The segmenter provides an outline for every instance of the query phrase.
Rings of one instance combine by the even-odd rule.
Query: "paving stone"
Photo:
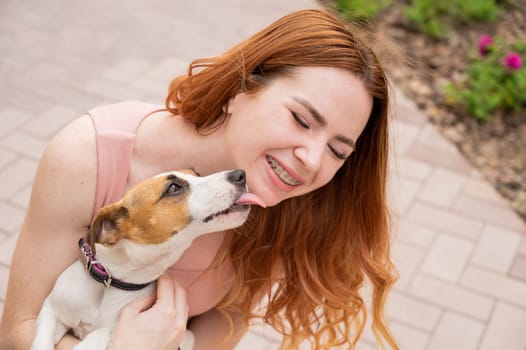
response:
[[[364,341],[358,341],[356,348],[360,350],[377,350],[378,348],[378,347],[372,344],[368,343]],[[343,350],[344,350],[344,348],[340,348]]]
[[[420,129],[417,139],[418,143],[431,147],[439,149],[447,153],[456,153],[457,151],[455,147],[443,136],[438,132],[435,126],[429,123],[425,123]]]
[[[15,194],[27,185],[31,183],[37,168],[37,161],[32,161],[21,158],[0,171],[0,177],[2,180],[0,183],[0,199],[6,199]]]
[[[422,331],[406,325],[400,322],[393,321],[389,323],[391,329],[397,342],[399,343],[401,349],[406,350],[425,350],[427,344],[429,340],[429,333]]]
[[[261,327],[255,327],[253,326],[242,338],[235,348],[241,350],[245,349],[264,350],[269,350],[278,348],[279,344],[273,337],[266,336],[267,331],[261,332]]]
[[[418,134],[420,129],[416,126],[414,124],[394,119],[391,125],[391,131],[393,142],[392,146],[397,154],[405,154],[412,145]]]
[[[463,313],[483,321],[488,321],[494,305],[493,299],[473,292],[470,290],[423,274],[417,274],[413,280],[408,291],[410,295],[415,296],[435,305],[439,305],[446,309]]]
[[[24,89],[17,86],[10,82],[12,80],[6,80],[3,85],[0,85],[0,103],[4,106],[10,106],[9,109],[17,110],[28,116],[27,122],[28,122],[37,115],[40,115],[44,111],[50,108],[53,104],[47,99],[38,97]]]
[[[467,178],[466,174],[457,173],[443,168],[438,167],[433,169],[432,173],[426,180],[418,194],[418,198],[424,201],[446,208],[450,207],[459,193],[464,183]]]
[[[404,155],[409,158],[421,161],[427,162],[432,165],[446,168],[453,171],[469,174],[471,170],[471,166],[467,162],[461,155],[454,151],[446,152],[438,147],[434,147],[429,145],[418,142],[415,142]]]
[[[24,215],[24,211],[4,201],[0,201],[0,229],[10,233],[17,231],[21,226],[23,219]]]
[[[18,236],[18,229],[16,233],[14,233],[10,234],[7,238],[0,242],[0,265],[3,264],[6,266],[10,266],[14,250],[17,242]]]
[[[67,86],[54,82],[47,81],[35,82],[29,77],[25,79],[20,78],[12,83],[17,88],[21,88],[29,94],[35,96],[39,99],[44,99],[50,102],[54,105],[61,103],[68,107],[73,109],[77,108],[84,111],[98,105],[105,104],[106,101],[104,96],[91,94],[81,89],[80,81],[75,87]]]
[[[405,290],[408,286],[414,273],[417,271],[423,260],[425,255],[425,251],[418,247],[401,242],[397,241],[392,243],[391,254],[391,258],[399,273],[399,278],[393,287],[397,290]]]
[[[161,81],[165,81],[170,82],[174,78],[179,75],[186,73],[191,60],[182,59],[178,57],[169,57],[164,59],[160,62],[150,67],[148,71],[146,71],[145,76],[152,80]]]
[[[406,96],[399,91],[395,90],[394,99],[396,101],[396,105],[394,115],[394,119],[398,119],[410,122],[416,125],[421,126],[425,125],[427,121],[427,117],[420,111],[413,101],[409,100]]]
[[[460,278],[469,260],[470,255],[473,249],[473,243],[470,241],[449,235],[441,234],[436,238],[422,264],[421,271],[453,283],[457,282]]]
[[[390,172],[413,180],[420,181],[426,179],[432,171],[432,166],[425,162],[417,160],[402,156],[398,156],[390,162]]]
[[[468,196],[488,201],[498,205],[500,205],[504,203],[502,196],[486,181],[484,181],[480,176],[472,176],[467,179],[463,186],[462,193]]]
[[[16,131],[9,135],[4,138],[1,142],[2,146],[14,151],[18,152],[19,154],[24,155],[37,161],[40,159],[45,148],[46,144],[42,139],[34,137],[30,135]]]
[[[484,327],[483,323],[452,313],[446,312],[431,340],[427,349],[432,350],[457,349],[468,350],[475,350],[480,339],[483,333]]]
[[[452,209],[459,213],[471,218],[506,227],[510,229],[524,231],[526,232],[526,227],[524,223],[515,212],[512,211],[507,203],[501,203],[501,205],[491,201],[486,201],[468,196],[462,195],[457,197]]]
[[[83,111],[76,110],[59,105],[57,105],[32,119],[31,121],[25,124],[24,129],[28,133],[45,138],[49,140],[53,136],[70,121],[81,115]]]
[[[473,263],[505,274],[509,269],[515,256],[519,244],[522,237],[520,233],[494,226],[489,225],[485,227],[475,248],[472,258]],[[500,247],[497,249],[494,247]]]
[[[106,79],[112,80],[116,82],[125,84],[129,83],[145,72],[150,68],[150,63],[142,59],[131,57],[127,57],[108,69],[103,75]]]
[[[526,256],[526,235],[523,235],[520,245],[518,249],[518,252],[521,254]]]
[[[479,267],[469,266],[464,273],[460,283],[461,285],[479,293],[518,305],[526,308],[526,283],[521,282],[508,276],[496,273]]]
[[[516,256],[510,270],[510,276],[515,278],[518,279],[522,279],[525,283],[526,281],[526,256],[520,255],[516,255]]]
[[[427,119],[425,115],[419,111],[416,113],[413,112],[413,108],[401,105],[398,105],[393,113],[394,119],[403,121],[410,122],[416,125],[422,125],[426,123]]]
[[[496,307],[480,346],[480,350],[492,350],[496,349],[517,350],[522,350],[526,349],[526,334],[524,326],[526,323],[526,309],[519,309],[503,302],[499,302]]]
[[[395,239],[408,243],[416,245],[425,248],[430,247],[436,234],[436,230],[430,228],[426,226],[405,218],[401,218],[399,222],[395,223],[395,231],[396,229]]]
[[[16,157],[16,155],[13,151],[0,148],[0,169],[2,168],[13,161]]]
[[[429,226],[433,228],[440,229],[457,234],[470,239],[474,239],[478,238],[484,225],[479,221],[460,215],[455,212],[437,208],[419,201],[415,201],[409,209],[407,216],[410,219],[416,222]]]
[[[25,123],[31,116],[24,112],[18,109],[9,108],[5,109],[0,109],[0,120],[2,121],[0,124],[0,136],[4,136],[10,134],[17,128],[21,125]]]
[[[442,313],[442,311],[439,307],[420,301],[398,292],[394,291],[389,296],[387,300],[386,314],[388,315],[389,319],[395,319],[413,327],[421,330],[430,332],[435,328]]]
[[[31,194],[32,185],[28,185],[27,187],[21,190],[17,193],[15,195],[11,196],[9,202],[14,205],[24,210],[26,210],[28,206]]]
[[[169,84],[169,80],[164,83],[159,83],[158,81],[152,80],[146,77],[142,77],[130,83],[130,86],[140,93],[144,98],[146,100],[156,104],[164,105],[164,101],[166,97],[166,93],[168,90]]]
[[[89,82],[82,86],[83,91],[89,94],[94,96],[98,96],[108,98],[113,101],[138,100],[143,100],[143,93],[135,89],[133,89],[128,86],[116,83],[106,78],[96,78],[98,79]]]
[[[420,188],[421,184],[418,182],[402,177],[394,176],[390,176],[388,184],[388,200],[390,208],[401,217],[405,213],[415,197]]]
[[[0,265],[0,300],[5,300],[5,296],[7,291],[7,283],[9,275],[9,270],[6,266],[2,265]]]

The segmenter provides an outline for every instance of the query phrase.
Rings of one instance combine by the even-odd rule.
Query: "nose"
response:
[[[246,171],[239,169],[231,171],[227,175],[227,181],[235,185],[244,187],[246,184],[246,179],[245,172]]]
[[[306,169],[315,171],[319,169],[321,165],[325,148],[325,143],[317,142],[311,139],[310,141],[305,144],[294,149],[294,154],[296,158],[300,160]]]

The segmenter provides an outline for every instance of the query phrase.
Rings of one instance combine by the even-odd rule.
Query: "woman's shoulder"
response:
[[[49,161],[57,163],[66,163],[65,166],[70,165],[83,165],[87,168],[92,167],[95,160],[96,151],[95,132],[94,127],[88,115],[83,115],[73,120],[64,127],[51,139],[46,148],[41,161]]]
[[[147,116],[157,111],[163,110],[165,107],[161,105],[152,104],[147,102],[137,101],[125,101],[96,107],[88,111],[88,114],[94,124],[97,134],[109,132],[127,132],[133,134],[135,133],[138,126],[143,120]]]
[[[51,207],[53,202],[57,202],[57,207],[64,206],[61,210],[68,211],[67,207],[72,210],[76,208],[83,211],[91,208],[95,190],[97,170],[96,165],[96,145],[94,128],[88,116],[84,115],[73,120],[58,132],[47,145],[40,161],[34,180],[33,197],[46,196]],[[48,196],[47,193],[53,191],[53,196]]]

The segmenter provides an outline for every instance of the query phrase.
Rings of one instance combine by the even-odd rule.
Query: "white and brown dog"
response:
[[[82,341],[76,345],[75,350],[93,350],[106,349],[121,308],[131,301],[151,293],[159,276],[169,267],[174,264],[195,238],[206,233],[234,228],[244,223],[248,215],[250,204],[266,206],[256,195],[247,192],[245,174],[241,169],[218,173],[201,178],[192,171],[183,171],[164,173],[135,185],[119,202],[103,207],[94,219],[87,236],[87,242],[79,241],[81,259],[70,266],[59,276],[51,293],[45,300],[37,320],[37,328],[32,350],[52,350],[65,333],[71,330]],[[180,348],[185,350],[192,348],[193,338],[189,332]]]

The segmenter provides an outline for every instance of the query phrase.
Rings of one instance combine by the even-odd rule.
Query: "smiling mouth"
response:
[[[283,168],[282,168],[276,160],[270,156],[267,155],[266,158],[268,163],[273,171],[278,177],[282,182],[290,186],[298,186],[302,184],[302,182],[297,179],[293,177]]]

